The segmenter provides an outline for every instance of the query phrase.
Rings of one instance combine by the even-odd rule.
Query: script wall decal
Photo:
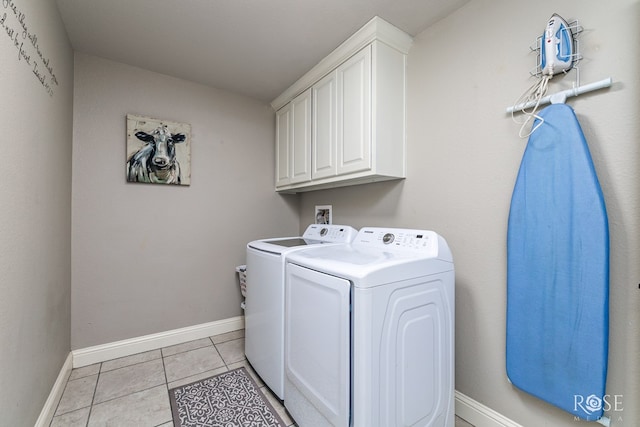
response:
[[[25,64],[25,70],[28,70],[46,91],[50,97],[54,96],[55,89],[58,85],[58,81],[55,74],[53,66],[48,57],[42,49],[38,41],[38,37],[34,29],[30,28],[28,18],[26,14],[20,7],[20,1],[16,0],[1,0],[0,13],[0,37],[5,42],[11,43],[16,49],[14,59]]]

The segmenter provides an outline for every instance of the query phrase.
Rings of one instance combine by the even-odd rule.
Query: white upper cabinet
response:
[[[284,107],[276,112],[276,187],[288,186],[311,181],[311,159],[310,155],[311,149],[311,90],[307,90],[294,99]]]
[[[376,17],[334,51],[274,101],[272,105],[276,112],[276,191],[297,192],[402,178],[406,177],[406,55],[411,43],[411,37],[381,19]]]

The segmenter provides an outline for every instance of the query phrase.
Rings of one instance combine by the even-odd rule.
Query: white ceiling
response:
[[[56,0],[74,50],[245,95],[266,102],[270,102],[376,14],[413,36],[465,4],[470,0]]]

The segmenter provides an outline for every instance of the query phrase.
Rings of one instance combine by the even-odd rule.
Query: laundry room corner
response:
[[[298,202],[295,197],[278,195],[273,190],[273,112],[268,105],[249,98],[97,57],[75,52],[73,183],[72,349],[80,349],[241,316],[241,298],[235,267],[245,263],[245,242],[273,234],[296,234],[299,227]],[[191,186],[180,186],[125,182],[126,117],[128,113],[191,124]]]

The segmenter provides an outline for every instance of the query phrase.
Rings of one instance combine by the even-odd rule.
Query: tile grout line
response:
[[[211,341],[216,352],[222,361],[227,372],[229,371],[229,367],[227,363],[214,342],[212,337],[208,337]]]
[[[101,373],[102,373],[102,362],[101,362],[98,370],[98,374],[96,380],[96,382],[93,393],[91,403],[89,406],[89,412],[87,417],[86,424],[85,426],[88,427],[92,412],[95,399],[96,391],[97,393],[97,388]]]
[[[166,356],[162,355],[163,360],[165,357],[172,357],[177,355],[204,348],[209,347],[209,345],[203,345],[203,346],[192,348],[174,353]],[[213,342],[209,337],[210,342],[211,340],[211,345],[215,347],[215,343],[214,345]],[[166,348],[173,347],[175,346],[171,346],[167,347],[163,347],[159,350]],[[185,344],[185,343],[181,344],[175,345],[177,346]],[[196,341],[200,341],[198,340],[193,340]]]
[[[168,380],[165,363],[163,348],[161,348],[160,351],[163,370],[164,377],[165,381],[165,386],[167,394],[167,398],[169,401],[169,408],[171,416],[171,418],[169,421],[173,423],[173,412],[171,407],[171,403],[168,384]],[[162,423],[157,425],[160,426],[167,423],[165,422]]]
[[[166,387],[166,384],[158,384],[157,385],[151,386],[138,390],[132,392],[121,396],[114,397],[91,405],[91,408],[96,405],[102,405],[102,404],[111,402],[115,400],[134,395],[135,394],[150,390],[155,388],[160,387],[163,385]],[[78,409],[82,409],[84,408],[80,408]],[[69,411],[72,412],[74,411]]]
[[[162,364],[163,368],[163,372],[165,380],[165,384],[167,387],[167,391],[168,389],[168,381],[165,362],[165,358],[162,347],[160,350]]]

